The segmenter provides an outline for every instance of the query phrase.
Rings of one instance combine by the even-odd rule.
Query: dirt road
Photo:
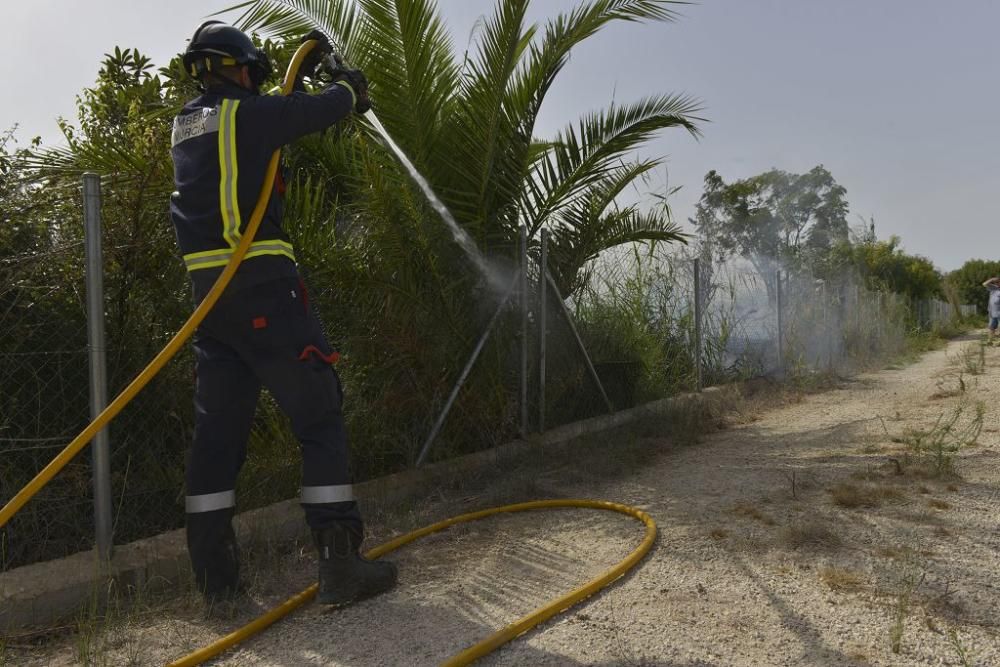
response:
[[[611,500],[643,507],[659,522],[660,536],[654,551],[632,574],[589,601],[510,644],[481,662],[486,665],[660,665],[664,666],[851,665],[1000,665],[1000,348],[985,348],[982,358],[976,341],[965,340],[928,354],[914,364],[841,381],[834,388],[762,406],[746,398],[724,417],[725,427],[688,446],[678,446],[662,421],[582,444],[578,455],[547,458],[533,473],[520,466],[507,477],[442,489],[440,503],[380,516],[382,536],[476,507],[539,497],[580,497]],[[641,540],[642,525],[618,514],[564,509],[490,520],[427,539],[397,554],[402,584],[389,595],[332,613],[312,605],[215,663],[223,665],[434,665],[551,598],[579,584],[626,555]],[[244,609],[233,619],[206,619],[194,604],[180,604],[147,618],[134,618],[94,655],[110,664],[162,664],[234,628],[254,610]],[[255,599],[263,606],[310,583],[314,566],[308,549],[273,554],[254,582]],[[74,664],[82,654],[79,639],[17,657],[40,664]]]

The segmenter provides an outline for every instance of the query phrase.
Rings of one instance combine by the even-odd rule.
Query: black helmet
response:
[[[226,65],[248,65],[251,81],[258,87],[272,71],[270,62],[265,52],[255,46],[252,40],[244,33],[236,28],[217,21],[208,21],[198,26],[183,55],[183,63],[188,73],[199,80],[205,73]]]

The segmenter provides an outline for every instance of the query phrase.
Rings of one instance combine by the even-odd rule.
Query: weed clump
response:
[[[735,515],[754,519],[768,526],[772,526],[776,523],[774,519],[751,504],[745,503],[737,503],[730,511]]]
[[[905,498],[903,492],[895,486],[880,486],[872,484],[864,484],[840,483],[829,490],[835,504],[841,507],[852,509],[863,507],[870,508],[879,507],[886,502],[898,502]]]
[[[849,569],[835,566],[821,567],[818,573],[819,579],[832,590],[837,591],[855,591],[861,589],[863,582],[863,577],[854,571]]]
[[[971,416],[963,420],[963,416],[970,414],[968,405],[959,405],[950,414],[942,413],[931,428],[924,430],[910,430],[901,437],[893,439],[896,443],[905,444],[919,465],[933,476],[942,477],[955,474],[954,463],[955,454],[962,448],[975,445],[982,430],[985,414],[985,404],[980,401],[974,405]]]
[[[834,549],[840,547],[843,543],[843,539],[829,527],[828,523],[818,520],[812,520],[786,526],[781,533],[781,542],[792,549],[810,548],[815,549]]]

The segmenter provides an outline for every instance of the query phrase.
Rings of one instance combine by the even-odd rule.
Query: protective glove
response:
[[[355,93],[355,113],[365,114],[371,107],[368,92],[368,81],[364,74],[361,70],[349,68],[337,53],[324,60],[324,68],[334,84],[340,81],[347,83]]]
[[[328,39],[320,30],[313,30],[301,38],[300,43],[304,43],[314,39],[317,43],[309,52],[305,57],[299,71],[299,78],[307,74],[312,76],[318,66],[334,51]]]
[[[345,70],[341,72],[334,78],[334,82],[343,81],[347,83],[353,90],[355,94],[355,112],[359,114],[363,114],[370,110],[371,106],[368,94],[368,83],[367,79],[361,70]]]

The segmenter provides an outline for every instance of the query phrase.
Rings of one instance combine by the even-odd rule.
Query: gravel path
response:
[[[748,398],[725,417],[726,425],[694,446],[675,446],[665,425],[619,433],[633,444],[620,452],[616,440],[602,436],[596,456],[548,461],[533,478],[493,479],[470,497],[442,491],[443,500],[415,512],[381,516],[383,537],[462,511],[538,497],[586,497],[637,505],[651,514],[661,529],[657,546],[633,573],[583,604],[500,649],[479,664],[499,666],[550,665],[764,666],[775,665],[1000,665],[1000,410],[1000,348],[986,348],[984,372],[978,373],[977,342],[958,340],[904,368],[869,374],[761,410]],[[504,516],[457,528],[405,548],[395,558],[402,574],[401,586],[386,596],[330,613],[313,604],[212,664],[275,666],[320,665],[433,665],[620,560],[642,540],[642,524],[618,514],[572,509]],[[97,655],[108,664],[162,664],[233,629],[254,610],[242,610],[232,619],[209,619],[191,602],[161,608],[153,618],[133,618]],[[253,585],[260,608],[310,584],[314,566],[308,549],[274,554]],[[77,664],[81,651],[79,637],[10,657],[18,664]],[[948,446],[975,433],[977,405],[984,407],[977,441],[951,453]],[[915,444],[930,447],[940,439],[941,452],[915,453]]]

